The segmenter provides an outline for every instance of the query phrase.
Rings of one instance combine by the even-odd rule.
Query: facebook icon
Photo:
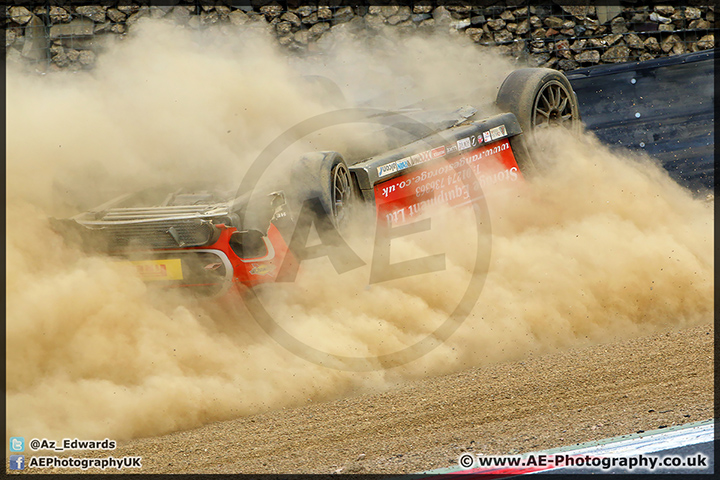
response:
[[[11,470],[23,470],[25,466],[25,459],[24,455],[10,455],[9,461]]]

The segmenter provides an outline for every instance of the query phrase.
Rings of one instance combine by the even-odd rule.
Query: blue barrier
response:
[[[659,160],[675,180],[693,190],[714,189],[714,49],[648,61],[611,65],[603,65],[575,70],[566,73],[578,97],[580,112],[587,129],[594,132],[604,143],[634,150],[642,150]]]

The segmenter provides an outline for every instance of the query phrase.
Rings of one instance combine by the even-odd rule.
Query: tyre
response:
[[[579,133],[581,126],[581,120],[576,96],[567,78],[559,71],[547,68],[525,68],[514,71],[506,77],[497,94],[496,105],[504,111],[513,113],[519,122],[522,129],[532,137],[535,132],[542,129],[560,126]]]
[[[293,165],[291,179],[294,204],[294,211],[299,211],[305,202],[310,201],[318,215],[326,215],[331,221],[334,227],[338,229],[344,228],[350,220],[357,198],[356,189],[348,167],[343,158],[337,152],[315,152],[304,156]],[[318,211],[321,207],[322,211]]]

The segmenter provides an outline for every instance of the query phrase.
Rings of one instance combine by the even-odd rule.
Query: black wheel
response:
[[[353,180],[348,167],[343,158],[337,152],[317,152],[303,156],[292,168],[291,189],[295,212],[299,211],[303,204],[309,200],[314,205],[316,210],[322,207],[322,213],[328,216],[336,228],[343,228],[350,220],[357,197]]]
[[[576,96],[567,78],[559,71],[546,68],[527,68],[517,70],[508,75],[499,90],[495,104],[502,110],[515,114],[523,131],[532,134],[538,130],[560,126],[578,132],[581,128],[581,120]]]

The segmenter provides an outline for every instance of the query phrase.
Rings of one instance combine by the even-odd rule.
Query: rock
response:
[[[102,6],[98,5],[90,5],[88,6],[79,6],[75,8],[76,13],[82,16],[90,19],[95,22],[100,23],[104,22],[106,17],[105,10]]]
[[[427,19],[422,21],[418,24],[418,28],[422,28],[425,31],[433,31],[435,27],[435,19],[433,18],[429,18]]]
[[[675,11],[675,8],[671,6],[667,6],[659,5],[654,7],[654,12],[656,12],[664,16],[670,17]]]
[[[117,9],[127,15],[130,15],[139,11],[140,6],[133,4],[121,4],[117,6]]]
[[[78,61],[82,64],[86,66],[90,66],[94,64],[96,59],[96,55],[93,51],[89,50],[84,50],[79,53]]]
[[[200,23],[203,25],[213,25],[217,23],[220,19],[220,15],[215,11],[203,11],[200,15]]]
[[[6,32],[6,36],[5,40],[6,44],[6,48],[12,45],[17,37],[18,37],[18,34],[16,29],[7,29]]]
[[[571,54],[569,41],[565,39],[555,42],[555,48],[557,55],[563,58],[568,59],[572,59],[572,54]]]
[[[589,38],[587,43],[588,43],[589,48],[602,48],[607,47],[607,43],[601,38]]]
[[[583,21],[589,16],[595,16],[596,12],[594,6],[577,6],[561,5],[562,10],[572,15],[577,19]]]
[[[124,34],[126,31],[126,27],[124,24],[118,23],[116,24],[111,25],[110,30],[112,32],[118,34]]]
[[[464,18],[468,16],[473,9],[472,5],[469,5],[462,2],[458,2],[457,4],[450,2],[445,2],[448,3],[446,7],[448,11],[457,15],[456,19]]]
[[[333,16],[333,24],[337,24],[346,22],[352,19],[355,15],[351,6],[347,6],[338,9]]]
[[[450,13],[443,6],[439,6],[434,9],[432,13],[435,24],[448,24],[452,21],[452,17]]]
[[[22,6],[14,6],[9,8],[9,16],[13,22],[23,25],[27,24],[31,19],[33,15],[31,11],[26,8]]]
[[[317,11],[318,19],[323,20],[328,20],[332,19],[333,15],[332,10],[327,6],[319,6]]]
[[[524,35],[530,31],[530,25],[529,20],[526,19],[522,21],[517,25],[515,33],[518,35]]]
[[[507,31],[511,32],[511,33],[515,34],[517,29],[517,24],[515,23],[507,23],[506,26]]]
[[[387,23],[392,25],[396,25],[407,20],[411,18],[411,12],[409,7],[402,7],[398,8],[397,12],[389,17],[387,17]]]
[[[302,23],[308,25],[312,25],[316,24],[319,20],[317,13],[318,12],[314,12],[307,16],[308,17],[303,17],[301,20]]]
[[[543,39],[546,37],[547,31],[543,28],[539,28],[534,31],[533,31],[531,35],[533,39]]]
[[[264,15],[268,21],[269,21],[283,13],[284,9],[279,3],[274,1],[267,5],[262,6],[259,8],[259,12]]]
[[[190,18],[191,10],[194,12],[194,7],[186,6],[175,6],[167,17],[171,18],[175,22],[179,24],[187,24]],[[110,10],[108,10],[108,15],[109,17]],[[230,13],[227,18],[230,19]]]
[[[547,52],[547,46],[544,41],[540,40],[534,40],[530,42],[530,51],[533,53]]]
[[[216,5],[215,7],[215,11],[219,14],[222,19],[226,19],[228,17],[232,10],[227,6],[223,5]]]
[[[546,37],[553,37],[559,34],[560,33],[556,30],[551,28],[546,31]]]
[[[494,33],[494,41],[499,44],[504,43],[512,42],[513,40],[513,34],[506,30],[501,30]]]
[[[620,34],[612,34],[604,37],[603,36],[603,41],[604,39],[606,45],[611,46],[618,42],[618,41],[622,39],[623,36]]]
[[[51,61],[55,64],[60,67],[65,67],[69,65],[70,61],[67,56],[68,55],[63,52],[61,52],[52,57]]]
[[[294,13],[290,12],[286,12],[281,15],[280,20],[283,21],[288,22],[292,25],[296,27],[298,27],[302,24],[300,17]]]
[[[386,18],[386,19],[392,16],[397,14],[399,11],[400,7],[395,5],[391,5],[389,6],[383,6],[379,7],[379,14]]]
[[[157,19],[165,17],[173,8],[170,6],[161,6],[154,5],[150,6],[148,15],[152,18]],[[219,17],[219,11],[216,9],[214,13]]]
[[[116,23],[125,21],[127,17],[127,15],[119,10],[114,8],[109,8],[106,13],[108,19],[111,21]]]
[[[80,52],[77,50],[70,48],[65,50],[67,57],[70,62],[76,62],[80,56]]]
[[[601,57],[601,61],[608,63],[623,63],[628,61],[630,56],[630,50],[627,46],[623,45],[619,45],[609,48]]]
[[[249,20],[248,15],[241,10],[238,9],[231,12],[228,16],[230,23],[235,26],[240,26],[246,24]]]
[[[712,24],[708,21],[701,19],[697,19],[699,20],[695,20],[691,21],[688,27],[690,29],[707,30],[712,28]]]
[[[628,30],[625,18],[621,16],[618,16],[611,21],[611,30],[613,34],[620,34],[628,32]]]
[[[108,21],[105,22],[101,24],[96,24],[94,27],[94,35],[105,33],[109,31],[112,24]]]
[[[136,12],[129,15],[125,22],[126,26],[129,27],[133,25],[141,18],[145,16],[149,13],[149,8],[145,6],[141,6]]]
[[[680,10],[676,10],[674,14],[670,17],[673,24],[680,25],[684,24],[685,18],[684,12]]]
[[[677,55],[681,54],[686,53],[686,48],[684,43],[682,42],[677,42],[673,47],[670,53],[670,55]]]
[[[703,36],[696,44],[698,49],[700,50],[713,49],[714,47],[714,34],[710,34]]]
[[[672,32],[676,29],[675,28],[673,25],[669,24],[660,24],[658,27],[658,31]]]
[[[293,27],[293,25],[289,22],[285,21],[281,21],[275,24],[275,28],[277,35],[282,36],[286,36],[292,33]]]
[[[52,24],[69,22],[72,18],[68,11],[63,8],[56,6],[50,8],[49,14],[50,20]]]
[[[471,25],[469,17],[468,19],[461,19],[453,20],[450,25],[450,28],[452,28],[456,30],[463,30]]]
[[[329,23],[325,22],[319,22],[308,29],[308,33],[309,33],[311,37],[318,37],[331,28]]]
[[[572,51],[577,54],[581,53],[584,49],[585,45],[588,41],[585,39],[579,39],[574,42],[570,47],[571,51]]]
[[[93,35],[94,29],[94,24],[91,19],[83,18],[76,18],[76,19],[66,24],[58,24],[50,27],[49,36],[52,41],[59,38],[70,37],[89,36]]]
[[[494,18],[496,19],[491,19],[486,22],[488,23],[486,23],[491,30],[495,30],[495,31],[503,29],[505,26],[505,22],[503,19],[499,18]]]
[[[575,60],[580,63],[591,63],[596,64],[600,62],[600,53],[596,50],[585,50],[575,56]]]
[[[22,46],[22,56],[34,60],[44,60],[46,57],[46,51],[48,47],[48,40],[45,33],[45,26],[43,21],[37,16],[33,14],[27,23],[24,30],[24,42]]]
[[[643,42],[638,35],[632,33],[625,36],[624,40],[627,45],[631,48],[635,49],[639,49],[641,50],[645,48],[645,46]]]
[[[465,34],[469,36],[474,42],[479,42],[483,35],[485,31],[481,28],[468,28],[465,30]]]
[[[531,16],[529,20],[530,25],[531,27],[536,28],[541,27],[543,24],[542,20],[539,17],[535,16]]]
[[[662,41],[660,45],[661,49],[664,53],[668,53],[672,50],[676,43],[681,43],[681,39],[676,34],[672,34]]]
[[[662,50],[658,41],[655,37],[649,37],[643,42],[646,50],[648,50],[648,52],[654,53],[658,53]]]
[[[573,70],[579,67],[579,64],[575,61],[571,59],[560,59],[557,65],[560,70],[566,71]]]
[[[378,15],[365,15],[364,19],[367,26],[373,29],[378,29],[382,27],[386,22],[385,16]],[[426,20],[426,22],[430,20]]]
[[[529,55],[529,62],[531,66],[535,66],[536,67],[540,66],[544,64],[550,59],[550,55],[547,53],[542,53],[538,54],[533,54]]]
[[[657,12],[652,12],[649,17],[651,21],[666,24],[671,22],[671,19],[658,14]]]
[[[432,15],[427,13],[422,13],[424,14],[413,14],[411,18],[413,22],[415,22],[419,23],[427,19],[432,18]]]
[[[309,34],[307,30],[302,30],[297,32],[292,36],[297,43],[305,45],[308,43],[309,39]]]
[[[431,4],[424,4],[426,5],[419,4],[415,4],[413,7],[413,13],[416,14],[427,14],[432,12],[433,8]]]
[[[563,26],[564,20],[560,18],[554,16],[550,16],[545,19],[543,23],[547,27],[556,30],[560,30]]]
[[[506,10],[501,13],[500,18],[506,22],[514,22],[516,18],[515,17],[511,11],[507,10]]]
[[[315,12],[316,12],[317,8],[314,6],[303,5],[303,6],[298,7],[295,12],[296,13],[300,16],[302,17],[306,17],[310,15]]]
[[[549,60],[542,65],[540,65],[544,68],[555,68],[556,63],[557,65],[558,59],[555,57],[551,57]]]
[[[640,61],[644,61],[653,60],[655,57],[651,53],[645,52],[641,54],[638,60]]]

